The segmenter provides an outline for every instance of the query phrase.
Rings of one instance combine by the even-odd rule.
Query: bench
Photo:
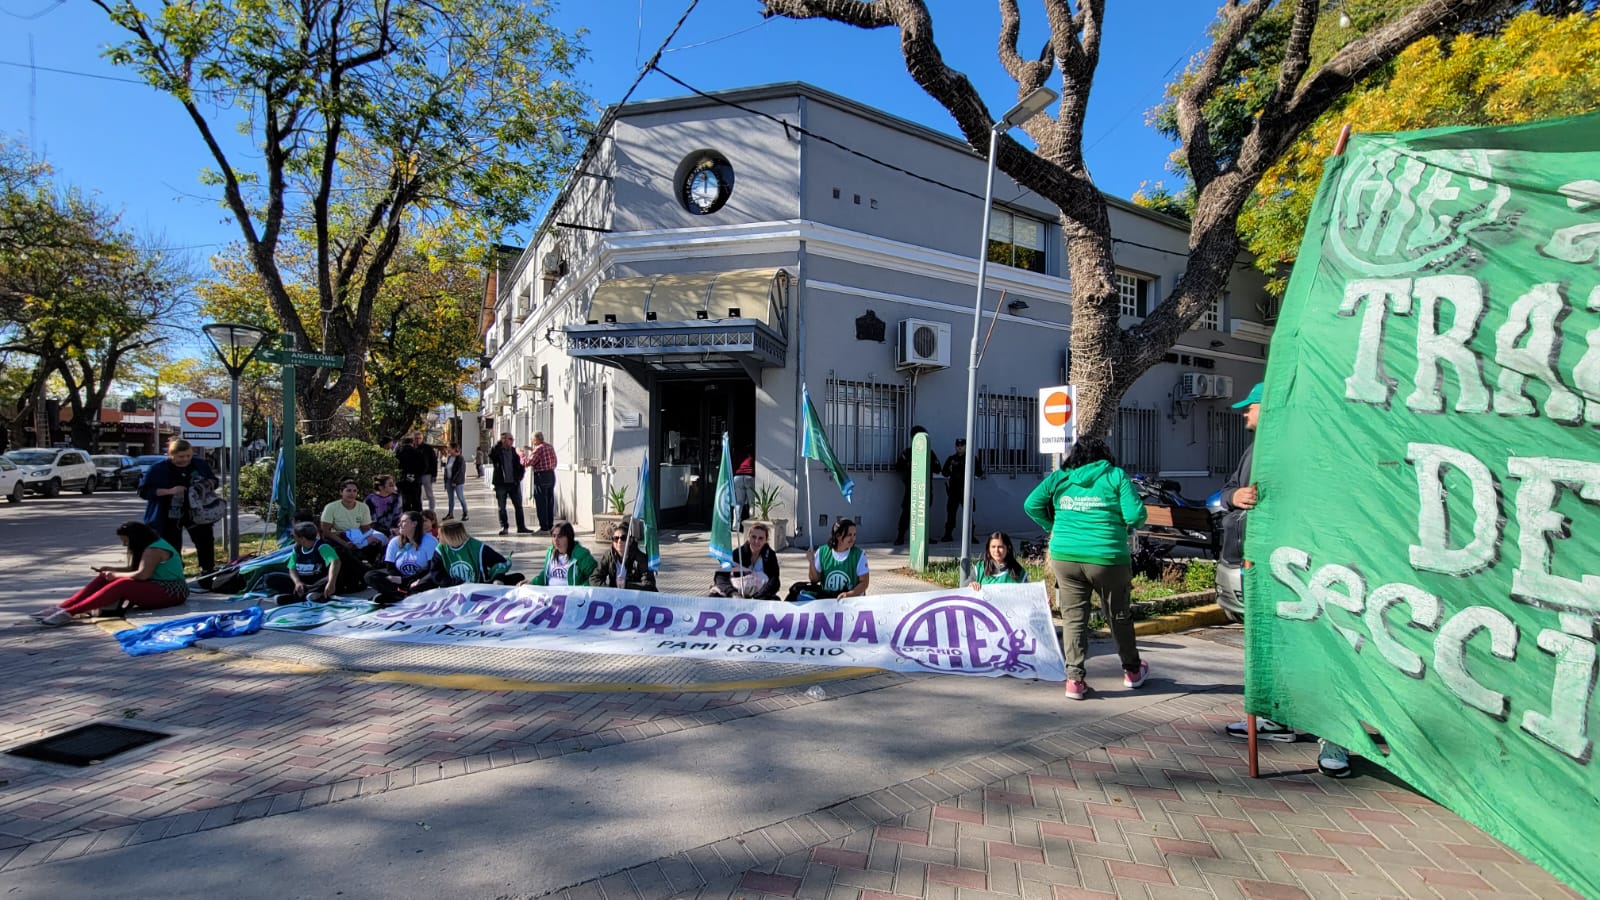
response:
[[[1147,523],[1137,531],[1138,538],[1202,547],[1207,551],[1207,555],[1213,555],[1212,529],[1209,512],[1205,508],[1159,506],[1145,505]]]

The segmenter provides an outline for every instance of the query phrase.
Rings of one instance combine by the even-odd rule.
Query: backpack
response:
[[[215,523],[223,518],[227,509],[227,503],[217,494],[213,482],[207,479],[198,479],[189,487],[187,497],[187,512],[192,523],[198,525]]]

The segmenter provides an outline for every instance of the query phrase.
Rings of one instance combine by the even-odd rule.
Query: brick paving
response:
[[[1244,743],[1220,734],[1240,706],[1238,694],[1212,693],[1183,696],[1089,726],[1066,729],[829,807],[549,894],[557,898],[825,898],[829,900],[882,900],[1015,897],[1061,900],[1108,898],[1536,897],[1579,898],[1576,892],[1457,816],[1358,761],[1358,775],[1337,781],[1316,774],[1314,742],[1261,745],[1261,779],[1248,778]]]

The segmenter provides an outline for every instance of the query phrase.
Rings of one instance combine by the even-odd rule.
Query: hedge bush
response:
[[[375,475],[396,473],[397,463],[393,454],[376,445],[353,439],[340,439],[324,442],[299,445],[296,456],[296,505],[301,510],[320,511],[326,504],[339,498],[339,482],[353,477],[361,486],[363,498],[370,491]],[[268,455],[240,471],[240,503],[263,514],[268,505],[276,458]]]

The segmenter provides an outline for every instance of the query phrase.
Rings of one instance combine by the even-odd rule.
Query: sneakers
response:
[[[1300,740],[1300,734],[1291,728],[1262,717],[1258,717],[1256,727],[1258,739],[1280,742],[1295,742]],[[1244,739],[1248,738],[1248,720],[1228,724],[1225,729],[1228,736]]]
[[[1339,778],[1349,777],[1351,771],[1348,751],[1341,746],[1325,740],[1320,740],[1317,764],[1320,772],[1328,777]]]
[[[1147,679],[1149,671],[1149,663],[1142,661],[1137,669],[1124,669],[1124,686],[1131,689],[1141,688]]]
[[[1069,678],[1066,682],[1065,689],[1065,694],[1066,698],[1076,700],[1083,700],[1089,688],[1084,680],[1074,679]]]
[[[58,627],[70,624],[74,621],[74,615],[65,609],[58,609],[49,615],[43,617],[39,620],[42,625],[53,627]]]

